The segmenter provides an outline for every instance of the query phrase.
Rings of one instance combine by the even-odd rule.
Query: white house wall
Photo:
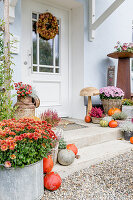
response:
[[[71,75],[72,79],[71,102],[71,116],[76,118],[80,118],[84,116],[85,115],[84,98],[79,96],[80,91],[84,86],[84,15],[83,6],[81,6],[77,8],[73,8],[71,11],[71,35],[70,33],[71,41],[71,71],[72,71]]]
[[[77,0],[77,1],[82,3],[84,7],[84,69],[82,68],[84,72],[84,87],[86,87],[90,86],[95,87],[99,89],[107,85],[107,67],[111,65],[115,65],[116,67],[116,72],[117,70],[117,65],[118,61],[114,59],[107,58],[107,54],[113,52],[117,41],[126,42],[131,42],[132,40],[132,29],[133,11],[132,13],[133,7],[133,2],[132,0],[128,0],[123,3],[103,24],[96,30],[95,34],[95,38],[93,42],[89,42],[88,37],[88,28],[89,30],[88,23],[88,0]],[[96,18],[102,14],[114,1],[112,0],[104,1],[106,0],[96,0]],[[83,110],[81,107],[81,103],[80,99],[84,97],[80,97],[75,99],[75,105],[74,103],[75,108],[79,109]],[[99,97],[97,97],[99,96],[93,97],[93,103],[100,103]],[[82,113],[80,112],[78,116],[79,118],[83,118],[85,113],[82,110]],[[73,117],[77,117],[77,111],[74,109]],[[73,85],[77,85],[77,79],[73,79]],[[77,90],[78,90],[82,89],[81,88],[82,83]],[[133,80],[132,82],[132,93],[133,91]],[[79,64],[77,67],[81,67]],[[82,76],[81,75],[81,80],[82,80]],[[77,71],[79,70],[81,69],[77,69]],[[85,112],[85,106],[84,109]]]
[[[85,14],[84,18],[85,22],[84,27],[85,32],[84,33],[84,66],[84,86],[93,86],[98,88],[99,89],[107,84],[107,68],[109,65],[113,65],[117,66],[117,60],[111,59],[107,57],[107,54],[113,52],[115,48],[113,48],[116,44],[117,41],[126,42],[131,42],[132,40],[132,29],[133,11],[132,13],[133,7],[133,2],[132,0],[128,0],[123,3],[105,22],[96,30],[95,34],[95,38],[93,42],[89,42],[88,39],[88,34],[87,30],[88,24],[88,0],[85,0],[84,3]],[[96,18],[104,12],[108,6],[112,4],[115,1],[111,0],[106,1],[104,0],[96,0]],[[94,102],[95,100],[97,98],[94,98]],[[97,100],[98,102],[98,97]]]

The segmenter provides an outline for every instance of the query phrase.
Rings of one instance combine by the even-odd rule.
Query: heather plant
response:
[[[57,138],[55,134],[51,129],[51,125],[49,123],[48,125],[46,121],[36,121],[33,119],[28,118],[25,118],[17,120],[14,119],[4,120],[0,122],[0,128],[1,126],[0,133],[0,166],[7,167],[23,167],[26,165],[32,164],[39,161],[45,157],[47,157],[48,154],[51,150],[56,142]]]
[[[121,124],[120,125],[121,131],[124,132],[129,132],[129,133],[133,132],[133,123],[130,121],[126,122],[125,122]]]
[[[104,120],[108,122],[108,123],[113,119],[112,116],[106,116],[102,119]]]
[[[112,86],[107,86],[109,87],[104,87],[100,89],[100,99],[122,99],[124,95],[124,92],[119,88]]]
[[[66,143],[66,142],[63,137],[59,140],[59,147],[57,148],[62,149],[66,149],[67,144]]]
[[[129,52],[133,53],[133,43],[124,43],[122,44],[118,41],[115,47],[113,48],[115,48],[117,52]]]
[[[112,115],[113,119],[116,120],[123,120],[127,119],[127,114],[123,112],[119,112],[121,113],[116,113]]]
[[[58,115],[59,114],[55,111],[53,111],[49,109],[48,110],[44,112],[40,115],[40,119],[43,121],[45,121],[50,124],[51,124],[52,128],[53,127],[59,126],[58,125],[61,119]]]
[[[103,110],[101,108],[93,107],[92,108],[89,114],[90,114],[91,117],[102,118],[103,116]]]

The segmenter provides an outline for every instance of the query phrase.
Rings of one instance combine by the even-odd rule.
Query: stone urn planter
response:
[[[17,119],[19,119],[25,117],[31,117],[35,116],[35,106],[33,100],[34,99],[30,96],[22,97],[18,97],[17,95],[17,103],[13,106],[17,106],[17,109],[16,109],[14,117]]]
[[[124,138],[125,140],[129,141],[132,136],[133,138],[133,132],[129,132],[125,131],[123,132]]]
[[[23,168],[9,168],[9,169],[0,167],[0,200],[40,200],[43,196],[44,192],[43,173],[43,162],[42,160],[38,162],[31,165],[26,166]]]

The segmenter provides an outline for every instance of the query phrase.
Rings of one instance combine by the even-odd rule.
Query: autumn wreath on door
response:
[[[40,35],[43,38],[47,40],[52,39],[55,37],[58,32],[58,23],[56,17],[51,14],[52,13],[47,12],[45,13],[43,13],[39,15],[39,18],[37,22],[37,31]]]

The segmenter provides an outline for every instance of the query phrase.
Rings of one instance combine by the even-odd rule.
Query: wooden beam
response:
[[[113,3],[112,4],[98,19],[92,24],[92,29],[95,30],[110,16],[125,0],[117,0]]]
[[[89,0],[89,39],[91,42],[94,38],[94,31],[109,17],[122,3],[126,0],[115,0],[109,7],[99,18],[95,20],[95,0]]]

